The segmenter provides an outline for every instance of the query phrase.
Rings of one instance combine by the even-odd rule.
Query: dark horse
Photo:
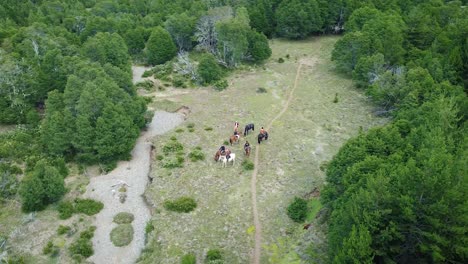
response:
[[[244,146],[245,155],[248,157],[250,156],[251,148],[250,146]]]
[[[254,131],[254,124],[252,123],[248,124],[245,126],[244,132],[244,136],[246,136],[250,130]]]
[[[260,133],[257,138],[258,138],[258,144],[262,143],[261,142],[261,141],[266,140],[268,140],[268,132],[264,131],[266,132],[264,134]]]

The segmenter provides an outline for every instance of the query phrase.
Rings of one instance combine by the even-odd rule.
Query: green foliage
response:
[[[128,52],[128,48],[126,45],[124,40],[119,34],[115,33],[111,34],[106,32],[107,33],[98,33],[94,36],[87,39],[83,45],[82,50],[83,55],[87,57],[92,61],[100,62],[99,63],[104,66],[107,62],[124,70],[129,70],[130,64]]]
[[[338,93],[335,93],[335,97],[334,98],[333,103],[338,103],[339,102]]]
[[[196,264],[196,256],[194,254],[190,253],[185,255],[181,258],[181,264]]]
[[[248,52],[252,57],[252,59],[256,62],[262,62],[267,59],[271,56],[272,52],[268,44],[268,40],[267,40],[266,36],[261,33],[255,32],[256,31],[251,31],[248,36],[249,47]]]
[[[148,221],[145,227],[145,234],[148,234],[152,232],[155,228],[151,221]]]
[[[42,252],[44,255],[48,255],[58,250],[58,246],[57,248],[52,241],[48,241],[48,243],[44,247]]]
[[[160,27],[156,27],[152,32],[146,44],[146,54],[148,63],[153,65],[162,64],[172,59],[176,55],[177,49],[169,33],[164,29]]]
[[[71,227],[67,226],[59,225],[58,230],[57,228],[57,233],[58,235],[62,235],[66,233],[69,233],[71,231]]]
[[[164,208],[171,211],[188,213],[189,212],[195,209],[197,205],[196,201],[192,198],[188,197],[181,197],[173,201],[167,200],[164,203]]]
[[[23,206],[23,210],[27,212],[44,209],[46,205],[59,200],[65,192],[64,181],[62,176],[56,168],[51,166],[44,160],[40,160],[35,164],[33,171],[25,176],[21,183],[19,192],[22,198]]]
[[[175,153],[183,151],[184,148],[182,144],[179,142],[175,140],[171,140],[163,146],[162,150],[165,155],[167,155],[171,153]]]
[[[190,50],[192,47],[192,37],[195,30],[195,17],[187,15],[187,13],[183,13],[179,14],[175,13],[167,18],[167,19],[164,23],[164,27],[169,33],[177,46],[180,50]]]
[[[114,246],[118,247],[122,247],[127,245],[130,244],[133,239],[134,230],[131,224],[121,224],[114,228],[113,228],[110,234],[110,239],[114,245]]]
[[[318,32],[322,27],[322,20],[317,2],[314,0],[293,0],[291,1],[282,1],[276,11],[276,17],[277,25],[276,30],[279,36],[295,39],[302,39],[314,32]]]
[[[193,151],[188,154],[188,156],[192,162],[197,162],[195,161],[204,160],[205,158],[205,154],[203,153],[201,149],[197,148],[196,147]]]
[[[252,161],[248,160],[243,160],[241,166],[242,164],[242,168],[246,171],[253,170],[254,168],[254,163]]]
[[[3,163],[0,163],[0,200],[3,199],[7,199],[12,197],[16,195],[18,189],[19,183],[17,177],[17,175],[22,173],[21,169],[19,167],[5,163],[1,162]]]
[[[69,247],[69,251],[75,259],[75,255],[78,255],[87,258],[94,254],[94,250],[93,249],[91,240],[94,235],[94,233],[95,227],[90,227],[88,230],[84,231],[80,234],[80,237],[73,242]]]
[[[130,213],[126,212],[120,212],[114,216],[113,221],[114,222],[118,224],[130,224],[134,219],[134,215]]]
[[[278,63],[284,63],[284,60],[281,56],[278,60]]]
[[[209,84],[222,78],[222,70],[220,66],[218,64],[214,56],[210,54],[207,54],[202,57],[198,66],[198,70],[197,71],[204,84]]]
[[[205,263],[209,263],[213,261],[222,260],[222,255],[221,250],[217,249],[212,249],[208,250],[205,261]]]
[[[224,90],[228,87],[228,83],[227,80],[220,80],[215,83],[214,84],[213,88],[218,91],[220,91]]]
[[[59,213],[59,218],[62,219],[67,219],[71,217],[75,211],[74,207],[72,202],[68,201],[61,201],[58,205],[57,209]]]
[[[307,215],[307,201],[301,198],[295,197],[292,203],[288,206],[287,211],[288,216],[294,221],[300,223],[304,221]]]
[[[76,200],[75,198],[75,203],[74,207],[76,212],[79,213],[83,213],[90,216],[98,213],[102,210],[104,206],[102,202],[93,200],[91,199],[81,199],[77,198]]]
[[[204,130],[207,131],[211,131],[214,129],[211,127],[205,127]]]

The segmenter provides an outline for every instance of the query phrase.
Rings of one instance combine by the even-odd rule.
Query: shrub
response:
[[[145,234],[149,234],[150,233],[155,229],[151,221],[148,221],[145,227]]]
[[[248,160],[244,160],[241,165],[242,165],[243,169],[247,171],[249,170],[253,170],[254,168],[254,163],[252,161]]]
[[[304,221],[307,215],[307,201],[301,198],[295,197],[293,202],[288,206],[287,211],[288,216],[294,221],[299,223]]]
[[[196,256],[194,254],[190,253],[191,254],[187,254],[183,256],[181,260],[181,264],[196,264]]]
[[[170,35],[166,30],[161,27],[156,27],[151,34],[146,44],[146,49],[148,61],[151,64],[161,64],[167,61],[172,59],[177,53],[177,49]]]
[[[214,85],[214,89],[218,91],[221,91],[227,88],[228,86],[228,84],[226,80],[219,80],[221,81],[217,81]]]
[[[206,261],[208,263],[218,260],[222,260],[222,255],[220,250],[218,249],[212,249],[207,252]]]
[[[284,63],[284,59],[280,57],[278,60],[278,63]]]
[[[189,128],[188,131],[190,132],[194,132],[196,130],[193,128]]]
[[[58,205],[59,218],[62,219],[66,219],[70,218],[73,214],[74,212],[74,208],[72,202],[68,201],[61,201]]]
[[[183,150],[183,145],[179,142],[175,141],[177,140],[173,140],[167,143],[167,144],[163,146],[163,153],[167,155],[167,154],[175,152],[178,152]]]
[[[210,54],[205,54],[200,61],[197,72],[200,77],[201,77],[203,84],[209,84],[222,78],[222,70],[220,66],[218,64],[214,56]]]
[[[71,227],[67,226],[59,225],[58,230],[57,228],[57,233],[58,235],[62,235],[71,231]]]
[[[81,213],[83,213],[90,216],[96,214],[100,212],[104,206],[102,202],[97,201],[90,199],[79,199],[79,198],[75,200],[75,211]]]
[[[162,162],[162,167],[165,168],[169,169],[178,168],[182,168],[183,166],[183,164],[184,158],[179,156],[180,157],[173,158],[175,157],[169,158],[167,159]]]
[[[196,201],[192,198],[188,197],[181,197],[173,201],[166,200],[164,203],[164,208],[171,211],[179,212],[183,212],[187,213],[195,209],[197,205]]]
[[[195,123],[188,123],[187,126],[187,128],[194,128],[195,127]]]
[[[112,242],[115,246],[120,247],[128,245],[133,239],[133,235],[134,231],[132,225],[130,224],[121,224],[116,227],[112,230],[110,234],[110,238]]]
[[[153,90],[154,86],[154,85],[153,81],[149,80],[145,80],[142,82],[140,82],[135,85],[138,88],[142,88],[148,91],[149,91]]]
[[[69,251],[74,259],[81,259],[80,255],[86,258],[87,258],[94,254],[91,239],[94,235],[95,227],[93,226],[89,228],[87,229],[89,230],[83,231],[80,235],[80,237],[71,244],[69,248]]]
[[[53,242],[52,241],[48,241],[48,242],[44,248],[43,249],[42,253],[45,255],[47,255],[52,252],[52,250],[54,246]]]
[[[338,97],[338,93],[336,93],[334,98],[333,103],[338,103],[339,101]]]
[[[186,80],[184,77],[180,76],[175,76],[173,79],[172,83],[174,87],[177,87],[186,88],[185,82]]]
[[[290,55],[288,54],[285,56],[288,60],[290,57]]]
[[[128,224],[132,223],[134,219],[134,215],[130,213],[126,212],[120,212],[114,216],[113,221],[114,222],[118,224]]]
[[[156,159],[160,161],[164,159],[164,156],[162,155],[158,155],[157,154]]]
[[[175,130],[176,133],[180,133],[184,132],[184,129],[180,128]]]
[[[205,159],[205,155],[200,149],[196,149],[191,152],[190,152],[188,156],[192,162],[195,162],[199,160],[203,160]]]
[[[211,127],[207,127],[203,129],[206,131],[211,131],[214,129]]]
[[[257,87],[256,93],[267,93],[267,90],[265,88],[261,87],[259,87],[258,89]]]

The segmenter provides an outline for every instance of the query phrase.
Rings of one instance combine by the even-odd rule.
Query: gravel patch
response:
[[[85,196],[94,199],[98,200],[104,203],[104,209],[95,217],[93,225],[97,227],[93,241],[93,246],[96,253],[88,259],[95,263],[134,263],[139,256],[144,246],[145,238],[145,224],[151,219],[150,211],[142,197],[148,182],[148,175],[150,167],[151,138],[155,136],[163,134],[179,125],[185,120],[182,114],[157,111],[148,127],[147,131],[143,133],[138,140],[132,152],[132,159],[129,161],[123,161],[119,163],[116,169],[106,175],[102,175],[91,178]],[[111,231],[116,225],[113,221],[113,217],[118,213],[123,211],[130,212],[136,217],[132,224],[135,232],[133,241],[127,246],[123,247],[115,247],[109,239],[109,235]],[[124,203],[121,203],[119,189],[123,184],[126,188],[126,198]]]

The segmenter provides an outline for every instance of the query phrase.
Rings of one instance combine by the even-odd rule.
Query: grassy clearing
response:
[[[253,68],[247,67],[228,78],[229,87],[219,93],[208,88],[194,90],[189,94],[179,94],[167,98],[191,108],[187,122],[196,124],[194,133],[171,133],[155,138],[156,155],[162,155],[163,146],[175,135],[185,149],[192,149],[200,145],[207,158],[201,161],[185,163],[184,167],[168,169],[163,167],[163,162],[155,160],[152,173],[153,182],[146,192],[146,197],[161,211],[153,216],[155,227],[149,246],[142,259],[142,263],[154,263],[155,258],[160,263],[177,263],[184,254],[192,252],[202,261],[208,249],[218,248],[222,250],[224,263],[248,263],[253,246],[254,234],[250,187],[252,171],[244,170],[242,164],[249,164],[246,160],[253,160],[257,145],[256,136],[260,127],[265,126],[280,112],[294,83],[299,62],[304,64],[294,96],[289,108],[282,117],[274,122],[269,132],[270,138],[260,149],[257,190],[259,214],[262,225],[262,263],[294,263],[298,257],[294,250],[307,231],[287,217],[286,208],[295,196],[302,197],[316,187],[320,189],[324,181],[324,172],[319,169],[320,165],[331,159],[346,140],[357,134],[360,128],[364,130],[385,122],[371,115],[372,108],[362,93],[354,89],[350,80],[335,73],[333,64],[329,61],[331,50],[338,37],[323,37],[297,42],[274,40],[270,43],[274,54],[264,68]],[[214,152],[232,135],[234,121],[240,122],[242,130],[245,124],[253,122],[257,130],[230,148],[236,156],[236,165],[221,169],[221,164],[213,161]],[[165,200],[173,200],[182,196],[192,197],[197,201],[198,207],[189,214],[173,214],[161,209]],[[244,156],[242,147],[246,140],[250,141],[252,147],[250,159]],[[333,103],[336,93],[339,99],[337,103]],[[284,59],[283,63],[277,63],[279,57]],[[314,217],[309,213],[307,220]]]

